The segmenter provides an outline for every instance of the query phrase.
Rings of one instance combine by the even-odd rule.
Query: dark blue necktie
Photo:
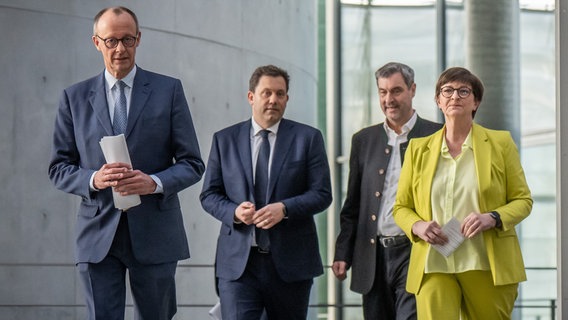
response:
[[[115,102],[114,114],[113,121],[113,131],[115,135],[117,135],[125,133],[127,124],[127,105],[126,96],[123,88],[127,85],[123,81],[119,80],[116,84],[119,89],[119,94]]]
[[[255,206],[257,211],[267,204],[267,193],[269,178],[268,174],[270,150],[270,144],[268,138],[269,130],[260,130],[261,141],[255,171],[255,183],[254,187],[255,193]],[[268,235],[268,231],[257,227],[255,231],[257,245],[263,250],[268,251],[270,242]]]

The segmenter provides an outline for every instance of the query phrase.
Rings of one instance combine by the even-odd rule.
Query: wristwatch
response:
[[[495,219],[496,223],[495,227],[497,228],[501,228],[502,226],[502,221],[500,215],[497,211],[492,211],[488,214],[494,219]]]

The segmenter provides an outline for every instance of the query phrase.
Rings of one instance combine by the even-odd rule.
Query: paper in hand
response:
[[[450,256],[461,244],[465,238],[461,232],[461,224],[455,217],[450,220],[442,227],[442,231],[448,238],[448,242],[443,245],[439,245],[433,244],[432,246],[439,252],[446,257]]]
[[[120,162],[131,164],[131,162],[124,134],[122,134],[115,136],[105,136],[99,142],[107,163]],[[126,210],[129,208],[139,205],[141,202],[139,195],[133,195],[123,196],[113,190],[113,198],[116,209]]]
[[[221,307],[220,302],[217,302],[209,311],[208,313],[212,320],[222,320],[221,309]]]

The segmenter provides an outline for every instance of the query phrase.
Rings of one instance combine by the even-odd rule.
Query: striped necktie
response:
[[[126,85],[121,79],[116,84],[119,89],[119,94],[115,102],[114,114],[113,123],[113,131],[115,135],[117,135],[125,133],[127,125],[127,107],[126,96],[124,90]]]

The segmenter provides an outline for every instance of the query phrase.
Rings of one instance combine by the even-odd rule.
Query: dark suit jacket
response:
[[[336,241],[334,261],[346,261],[352,268],[351,290],[363,294],[368,293],[373,285],[376,267],[376,253],[377,221],[379,213],[379,205],[392,149],[388,144],[388,137],[384,129],[384,124],[380,124],[365,128],[353,135],[351,147],[347,195],[340,216],[340,233]],[[408,139],[430,135],[441,128],[441,124],[428,121],[418,117],[414,126],[408,134]],[[400,153],[403,161],[405,151],[408,145],[408,141],[400,146]]]
[[[137,68],[132,90],[128,123],[125,135],[133,167],[147,174],[154,174],[162,181],[164,193],[141,196],[141,204],[128,210],[128,220],[133,252],[139,262],[151,264],[176,261],[190,257],[177,193],[200,180],[204,170],[190,112],[179,80]],[[65,89],[62,94],[56,120],[53,141],[53,150],[49,168],[49,177],[58,189],[81,197],[76,226],[76,262],[99,262],[108,254],[121,214],[114,206],[111,187],[94,193],[89,188],[90,176],[105,163],[99,142],[102,137],[113,135],[105,90],[104,72],[94,77]]]
[[[288,282],[310,279],[323,273],[321,258],[319,252],[317,235],[313,215],[326,209],[332,200],[329,170],[322,134],[314,128],[290,120],[282,119],[278,131],[273,153],[269,186],[269,203],[283,202],[287,208],[288,218],[283,220],[269,230],[271,254],[276,268],[281,278]],[[251,120],[247,120],[220,131],[214,135],[202,192],[200,197],[203,208],[221,222],[216,255],[216,275],[221,278],[231,280],[237,279],[243,274],[251,248],[252,234],[255,225],[234,224],[235,208],[244,201],[253,201],[254,187],[250,140]]]

